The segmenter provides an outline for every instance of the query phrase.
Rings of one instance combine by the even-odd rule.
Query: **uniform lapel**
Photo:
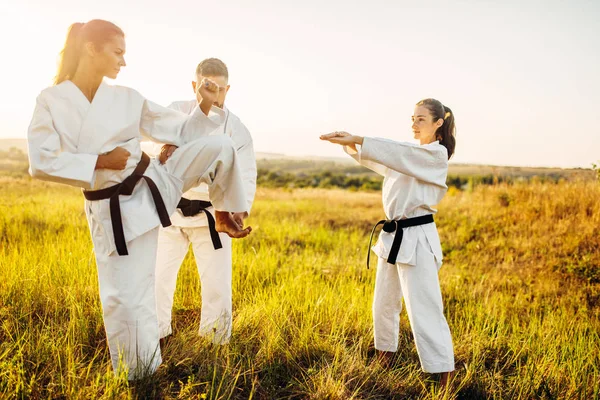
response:
[[[228,134],[229,116],[229,111],[224,105],[223,110],[225,113],[225,121],[222,128],[218,129],[216,129],[210,133],[210,135],[227,134]],[[211,110],[209,113],[208,117],[214,122],[218,124],[221,120],[221,116]],[[231,137],[231,134],[227,135]]]
[[[64,100],[66,117],[64,123],[64,130],[63,134],[69,137],[72,144],[77,148],[80,141],[81,130],[83,121],[85,120],[90,108],[90,103],[85,96],[75,84],[68,80],[66,80],[56,86],[60,89],[59,96]]]
[[[112,88],[103,81],[100,85],[91,103],[88,102],[88,110],[83,119],[79,136],[79,139],[77,148],[79,152],[86,153],[96,153],[100,151],[103,145],[107,143],[108,133],[106,132],[110,123],[110,110],[112,106]],[[75,88],[86,102],[88,100],[74,84]]]

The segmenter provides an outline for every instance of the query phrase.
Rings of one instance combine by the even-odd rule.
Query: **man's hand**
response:
[[[219,94],[219,86],[214,82],[204,77],[201,82],[197,86],[197,97],[202,99],[200,103],[200,107],[203,113],[207,115],[215,102],[217,102]]]
[[[95,169],[103,169],[118,170],[122,170],[126,168],[127,161],[131,153],[125,149],[121,147],[117,147],[107,154],[99,155],[96,164]]]
[[[232,215],[234,222],[241,228],[239,229],[243,229],[244,225],[244,220],[248,217],[248,213],[246,212],[235,212],[237,213],[232,213]]]
[[[337,131],[329,134],[321,135],[320,138],[322,140],[328,141],[332,143],[337,144],[348,146],[357,152],[356,143],[362,145],[363,141],[363,137],[350,135],[348,132],[341,131]]]
[[[163,164],[170,158],[173,153],[178,147],[174,145],[168,144],[166,144],[162,146],[162,147],[158,158],[160,163]]]

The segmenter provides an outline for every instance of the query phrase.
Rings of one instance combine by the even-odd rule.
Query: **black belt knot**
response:
[[[367,268],[369,268],[370,256],[372,241],[376,229],[379,225],[383,225],[382,229],[388,233],[396,232],[387,260],[388,263],[395,264],[403,237],[403,228],[411,227],[433,223],[434,221],[433,215],[429,214],[423,216],[397,220],[381,220],[376,223],[372,230],[370,235],[367,259]]]
[[[137,183],[142,179],[144,179],[149,188],[154,201],[159,218],[163,227],[167,227],[171,225],[169,215],[159,190],[152,179],[143,175],[150,163],[150,158],[147,154],[142,152],[141,160],[136,167],[133,173],[118,184],[99,190],[84,190],[83,193],[85,198],[89,201],[96,201],[106,199],[110,199],[110,212],[114,238],[117,251],[120,256],[128,255],[128,252],[125,239],[121,214],[119,196],[121,195],[128,196],[132,194]]]
[[[182,197],[177,206],[185,217],[189,217],[194,216],[202,212],[206,215],[207,219],[210,236],[215,250],[220,249],[223,247],[218,233],[216,229],[214,216],[207,209],[212,206],[211,202],[199,200],[190,200]]]

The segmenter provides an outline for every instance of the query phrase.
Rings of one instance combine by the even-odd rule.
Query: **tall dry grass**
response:
[[[200,307],[200,286],[192,258],[186,258],[179,280],[174,313],[175,332],[164,353],[164,363],[155,376],[130,386],[124,377],[113,378],[102,321],[92,249],[79,190],[28,180],[0,178],[0,377],[0,395],[9,398],[291,398],[387,399],[391,398],[600,399],[600,185],[590,182],[479,187],[463,192],[452,190],[440,205],[437,219],[446,259],[440,273],[446,313],[454,339],[458,374],[449,393],[439,393],[436,378],[421,372],[406,316],[402,315],[399,352],[395,364],[387,369],[374,360],[370,311],[375,271],[365,269],[367,238],[372,223],[382,217],[380,194],[331,190],[260,190],[249,222],[256,229],[249,239],[235,242],[233,283],[234,305],[233,336],[230,345],[216,348],[197,336]]]

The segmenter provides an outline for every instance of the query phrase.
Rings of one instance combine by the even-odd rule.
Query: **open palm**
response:
[[[337,131],[332,133],[321,135],[320,138],[322,140],[328,141],[335,144],[339,144],[345,146],[349,146],[352,148],[356,149],[356,144],[359,143],[358,137],[354,136],[347,132],[341,131]]]

